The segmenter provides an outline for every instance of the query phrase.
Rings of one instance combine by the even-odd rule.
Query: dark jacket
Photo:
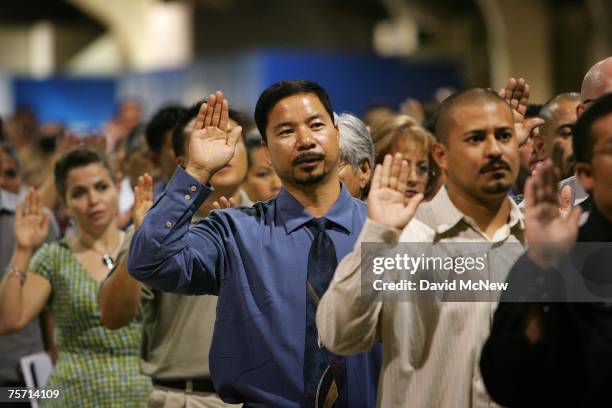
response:
[[[580,303],[558,302],[516,303],[501,301],[496,311],[490,336],[482,350],[480,366],[486,387],[493,400],[506,407],[527,407],[531,406],[548,407],[579,407],[612,406],[612,303]],[[589,219],[579,232],[578,242],[612,242],[612,223],[593,206]],[[594,274],[612,284],[612,251],[606,251],[603,259],[590,263],[581,270],[582,274]],[[533,344],[529,342],[525,334],[525,324],[528,312],[539,313],[542,318],[543,334],[540,340]],[[534,281],[550,271],[542,271],[524,253],[508,276],[510,280],[516,269],[531,270]]]

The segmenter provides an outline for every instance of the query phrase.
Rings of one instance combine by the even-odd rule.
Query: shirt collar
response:
[[[450,230],[463,220],[474,228],[478,228],[470,217],[463,214],[452,202],[449,197],[445,186],[442,186],[439,191],[430,202],[431,212],[434,216],[437,234],[443,234]],[[516,203],[509,197],[507,197],[511,206],[508,224],[509,228],[513,228],[518,224],[522,231],[524,228],[524,222],[522,213]]]
[[[0,211],[5,211],[13,213],[15,212],[17,201],[18,203],[18,195],[14,194],[0,188]]]
[[[317,218],[310,214],[283,186],[276,199],[276,205],[279,211],[279,215],[287,234],[289,234],[301,227],[312,219]],[[341,227],[350,234],[352,229],[353,214],[352,197],[341,182],[341,188],[340,193],[335,203],[323,217]]]
[[[603,215],[595,205],[592,205],[587,222],[581,227],[579,235],[579,240],[590,242],[610,242],[612,239],[612,222]]]

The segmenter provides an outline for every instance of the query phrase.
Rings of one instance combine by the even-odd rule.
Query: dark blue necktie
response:
[[[345,382],[346,375],[344,358],[335,355],[319,345],[316,324],[316,309],[320,299],[328,288],[337,265],[335,246],[326,231],[333,224],[324,218],[316,218],[309,221],[308,225],[314,236],[313,242],[309,252],[307,277],[306,332],[304,362],[304,376],[306,407],[337,408],[348,406]]]

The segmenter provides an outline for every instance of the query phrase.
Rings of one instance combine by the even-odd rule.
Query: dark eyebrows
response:
[[[282,122],[278,124],[274,127],[275,132],[276,131],[284,127],[292,126],[293,124],[293,122]]]
[[[307,118],[307,122],[311,122],[313,120],[318,119],[322,119],[322,115],[321,115],[317,113],[314,114]]]
[[[72,186],[67,190],[69,193],[73,193],[77,191],[84,190],[86,191],[87,189],[86,187],[76,184],[78,185]]]
[[[274,131],[278,131],[280,129],[284,127],[289,127],[293,126],[295,122],[286,121],[280,123],[273,127]],[[316,113],[306,118],[306,123],[310,123],[312,121],[316,119],[322,119],[322,115],[318,113]]]
[[[470,129],[463,134],[463,137],[470,137],[470,136],[486,134],[486,131],[483,129]]]

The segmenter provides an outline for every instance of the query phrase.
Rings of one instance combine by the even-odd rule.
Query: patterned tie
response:
[[[338,408],[348,406],[345,383],[346,373],[344,358],[334,355],[319,345],[316,324],[316,309],[320,299],[326,291],[333,276],[337,263],[335,247],[331,239],[325,230],[331,228],[331,223],[324,218],[316,218],[309,221],[308,225],[313,233],[314,239],[309,253],[307,279],[306,330],[304,365],[304,375],[306,407],[331,408]]]

